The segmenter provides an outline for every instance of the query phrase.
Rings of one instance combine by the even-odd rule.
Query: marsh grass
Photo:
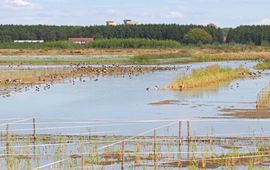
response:
[[[263,110],[270,109],[270,84],[268,84],[265,88],[264,87],[258,95],[256,105],[256,109]]]
[[[61,48],[52,49],[24,48],[0,49],[0,64],[4,65],[29,64],[33,64],[37,65],[44,64],[79,64],[77,63],[84,64],[163,64],[163,63],[167,64],[184,63],[188,61],[183,61],[183,57],[185,53],[186,49],[174,48],[154,48],[145,46],[144,48],[114,48],[98,49],[82,47],[78,49],[74,48],[69,48],[65,49]],[[164,44],[162,40],[161,44]]]
[[[194,169],[217,167],[224,167],[231,168],[243,165],[251,167],[260,161],[264,161],[263,156],[270,154],[268,144],[258,146],[258,150],[252,153],[245,154],[235,145],[233,143],[229,153],[213,156],[215,155],[210,155],[209,145],[212,145],[206,139],[196,138],[192,138],[190,154],[192,155],[188,161],[183,160],[180,165],[178,160],[171,156],[169,156],[167,152],[173,152],[177,147],[177,140],[169,140],[163,137],[157,138],[156,159],[157,163],[162,162],[167,160],[171,160],[176,163],[168,164],[168,167],[179,167],[183,165],[183,168]],[[118,145],[109,148],[103,151],[98,151],[100,146],[97,141],[109,140],[105,138],[93,137],[92,139],[96,138],[96,142],[93,141],[89,147],[82,142],[88,137],[84,138],[80,137],[75,149],[77,154],[72,154],[74,151],[67,149],[65,145],[61,145],[58,147],[45,147],[42,154],[53,152],[54,161],[60,160],[70,155],[70,160],[53,166],[56,169],[73,169],[76,167],[88,167],[94,169],[97,167],[105,168],[107,166],[116,166],[121,163],[121,149]],[[126,152],[125,160],[127,165],[134,162],[137,167],[143,167],[147,169],[151,167],[154,156],[152,150],[153,144],[150,139],[146,143],[144,137],[137,140],[128,142],[128,145],[131,146]],[[19,158],[10,156],[10,163],[7,165],[12,168],[18,169],[25,167],[24,169],[29,169],[32,165],[30,163],[30,159],[19,159]],[[50,139],[55,143],[61,143],[69,140],[69,138],[63,137],[58,137],[55,139]],[[29,149],[31,148],[26,148],[26,150],[21,152],[21,154],[30,154]],[[15,140],[19,143],[24,142],[19,139],[13,138],[11,140]],[[160,164],[162,167],[166,168],[166,165]],[[115,139],[115,136],[111,136],[110,139]],[[149,146],[144,149],[143,145]],[[201,151],[203,151],[202,155],[198,154]],[[70,150],[67,155],[64,153]],[[218,145],[218,143],[213,143],[213,145]],[[14,153],[18,152],[15,148]],[[30,139],[28,143],[32,143]],[[134,147],[134,151],[130,149]],[[90,154],[82,154],[88,152]],[[127,156],[130,154],[135,156]],[[247,156],[251,158],[243,158]],[[151,150],[147,150],[148,147]],[[40,136],[37,137],[39,140]]]
[[[255,68],[258,69],[263,70],[270,69],[270,60],[265,60],[267,61],[263,61],[263,62],[256,65]]]
[[[229,82],[235,79],[244,78],[247,73],[249,73],[249,70],[241,66],[237,68],[234,69],[229,67],[222,67],[218,65],[212,65],[205,68],[196,69],[192,71],[191,75],[186,76],[182,78],[178,79],[170,85],[170,88],[174,90],[182,90],[196,88],[201,88],[216,84],[222,83]]]
[[[89,64],[175,64],[193,62],[224,61],[237,60],[269,60],[270,53],[269,49],[265,47],[230,45],[222,45],[218,46],[214,45],[196,46],[179,46],[173,42],[162,41],[157,43],[150,43],[150,45],[142,45],[143,43],[140,39],[135,41],[126,39],[124,40],[118,40],[118,45],[113,42],[117,40],[98,40],[92,44],[96,43],[97,48],[92,48],[91,45],[83,46],[79,46],[65,42],[51,42],[47,44],[15,44],[0,44],[0,64],[68,64],[72,63]],[[147,43],[151,41],[146,39]],[[105,43],[110,43],[107,45],[103,44]],[[1,49],[1,45],[4,47]],[[152,47],[157,46],[158,48]]]
[[[191,61],[191,58],[180,56],[182,55],[178,55],[172,54],[171,56],[169,55],[164,55],[160,54],[162,55],[149,55],[127,56],[129,55],[121,56],[45,56],[41,57],[29,56],[25,57],[21,56],[5,57],[6,56],[0,57],[0,64],[3,65],[38,65],[44,65],[48,64],[53,65],[58,65],[79,64],[91,64],[95,65],[100,64],[119,64],[126,65],[131,64],[138,65],[161,64],[169,64],[186,63]]]
[[[153,160],[155,160],[158,168],[171,169],[175,168],[199,169],[222,168],[222,167],[234,169],[240,166],[248,167],[257,166],[257,163],[266,163],[270,160],[263,157],[270,157],[269,138],[259,136],[257,142],[255,137],[244,138],[246,137],[224,137],[214,136],[213,128],[211,131],[212,136],[197,136],[196,131],[189,137],[185,135],[175,136],[174,133],[170,134],[171,130],[168,126],[163,132],[158,135],[149,134],[149,136],[137,136],[136,138],[128,140],[129,136],[116,136],[112,134],[89,137],[91,133],[84,135],[59,135],[47,134],[46,140],[44,140],[44,134],[38,134],[36,140],[37,144],[60,144],[56,146],[48,145],[38,151],[37,158],[43,163],[39,164],[31,164],[33,159],[31,152],[32,147],[27,145],[32,144],[33,134],[27,135],[26,134],[16,135],[10,132],[8,128],[5,135],[2,139],[5,146],[4,141],[8,142],[7,149],[8,153],[17,154],[20,156],[8,155],[5,157],[9,158],[9,164],[5,164],[12,169],[27,169],[41,166],[48,158],[52,161],[56,161],[68,158],[68,161],[58,163],[52,166],[51,169],[107,169],[106,165],[113,169],[117,169],[121,163],[122,148],[120,144],[110,145],[117,141],[126,140],[124,153],[125,167],[132,165],[139,169],[149,169],[153,168]],[[190,157],[185,157],[185,153],[178,150],[179,136],[183,137],[183,143],[181,143],[184,151],[189,144],[190,146]],[[224,152],[220,152],[219,146],[229,144],[228,148],[224,148]],[[176,154],[182,154],[183,161],[177,158]],[[246,152],[249,147],[256,148]],[[99,149],[104,146],[106,149]],[[171,162],[166,164],[163,162]],[[182,130],[188,130],[186,128]],[[42,155],[47,157],[42,157]]]

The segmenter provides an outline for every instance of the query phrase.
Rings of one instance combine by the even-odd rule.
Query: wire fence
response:
[[[153,168],[182,167],[196,166],[199,168],[206,168],[211,165],[223,167],[233,162],[235,166],[246,166],[248,162],[259,159],[263,162],[267,162],[270,157],[270,127],[267,126],[270,120],[222,119],[164,120],[83,120],[85,121],[57,120],[53,121],[29,118],[23,119],[17,118],[1,119],[0,129],[0,164],[5,164],[7,169],[11,167],[25,167],[21,160],[28,161],[32,170],[43,169],[65,169],[69,167],[75,169],[79,167],[83,168],[92,167],[110,169],[110,168],[119,169],[149,167]],[[234,126],[236,127],[233,133],[229,133]],[[256,121],[261,123],[253,126]],[[236,128],[245,124],[246,127]]]

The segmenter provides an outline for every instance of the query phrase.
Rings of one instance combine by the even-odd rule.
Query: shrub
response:
[[[187,43],[196,44],[204,44],[211,43],[213,41],[213,37],[207,32],[203,29],[199,28],[193,28],[195,29],[191,29],[185,36],[185,40]]]

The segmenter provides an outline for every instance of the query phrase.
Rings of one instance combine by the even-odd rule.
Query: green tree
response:
[[[207,32],[204,29],[200,28],[194,28],[190,30],[185,36],[185,40],[187,43],[198,44],[204,44],[211,43],[213,41],[213,37]]]
[[[200,25],[189,25],[167,24],[157,24],[135,25],[120,25],[113,27],[104,26],[100,25],[92,26],[63,26],[41,25],[0,25],[0,42],[12,42],[13,40],[28,39],[39,39],[47,41],[60,41],[65,40],[70,37],[94,37],[98,39],[102,38],[106,39],[119,38],[142,38],[146,39],[167,40],[173,40],[177,41],[181,43],[185,43],[184,37],[191,29],[198,28],[203,29],[213,37],[213,43],[223,43],[223,34],[221,29],[213,25],[204,26]],[[267,41],[269,39],[268,34],[262,34]],[[255,37],[253,39],[259,42]]]

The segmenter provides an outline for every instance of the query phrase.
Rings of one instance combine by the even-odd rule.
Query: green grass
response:
[[[63,40],[64,41],[49,41],[42,44],[25,43],[21,43],[5,42],[0,43],[0,49],[49,49],[86,49],[91,48],[104,49],[127,48],[133,48],[138,49],[151,48],[155,49],[156,48],[176,48],[198,49],[205,49],[220,50],[226,52],[241,52],[254,51],[259,52],[266,51],[270,51],[269,47],[263,46],[248,45],[236,44],[215,44],[193,45],[188,45],[182,44],[177,41],[171,40],[159,40],[155,39],[135,38],[114,38],[112,39],[98,39],[90,43],[85,45],[81,45],[75,44],[71,42]]]
[[[0,64],[68,64],[72,63],[77,64],[152,64],[180,64],[190,62],[228,61],[241,60],[269,60],[257,66],[258,68],[263,69],[269,68],[270,57],[270,49],[263,46],[258,47],[249,45],[228,44],[218,45],[214,44],[210,45],[182,45],[175,41],[165,40],[135,39],[100,39],[86,45],[79,45],[66,41],[47,42],[43,44],[30,44],[0,43],[0,49],[15,49],[13,50],[2,50],[0,53],[3,57],[0,57]],[[39,55],[45,55],[38,58],[31,57]],[[10,57],[11,58],[4,57],[10,55],[14,56],[14,58]],[[68,58],[67,55],[72,56]],[[17,57],[18,55],[23,57]],[[51,55],[52,57],[47,57]]]
[[[151,56],[45,56],[41,57],[31,56],[14,56],[10,57],[0,56],[0,64],[5,65],[12,64],[10,65],[23,64],[32,64],[36,65],[45,64],[53,64],[51,65],[60,64],[113,64],[138,64],[142,65],[153,64],[167,64],[184,63],[189,61],[189,59],[188,58],[178,57],[173,57]]]
[[[107,48],[105,49],[112,48],[177,48],[181,47],[181,44],[179,42],[171,40],[162,40],[144,39],[132,39],[128,38],[130,39],[106,39],[96,40],[92,42],[92,43],[88,45],[91,48]]]
[[[31,50],[46,49],[79,49],[83,47],[81,46],[68,41],[53,41],[51,42],[47,42],[42,44],[36,43],[37,44],[31,43],[15,43],[11,42],[7,43],[0,43],[0,49],[31,49]]]
[[[221,67],[218,65],[214,65],[204,68],[193,70],[191,74],[182,78],[178,79],[171,84],[170,88],[176,90],[180,90],[196,88],[200,88],[210,86],[214,84],[224,83],[225,82],[229,82],[235,79],[243,77],[242,73],[246,73],[250,71],[249,70],[245,68],[240,66],[240,67],[234,69],[229,67]]]
[[[262,61],[264,62],[260,63],[258,65],[257,64],[255,68],[258,69],[262,69],[260,70],[266,69],[270,69],[270,60],[265,60],[267,61]]]
[[[179,42],[171,40],[165,40],[143,39],[136,39],[130,38],[128,39],[99,39],[85,45],[80,45],[67,41],[56,41],[46,42],[42,44],[22,43],[0,43],[0,49],[79,49],[98,48],[104,48],[108,49],[112,48],[178,48],[182,45]]]

